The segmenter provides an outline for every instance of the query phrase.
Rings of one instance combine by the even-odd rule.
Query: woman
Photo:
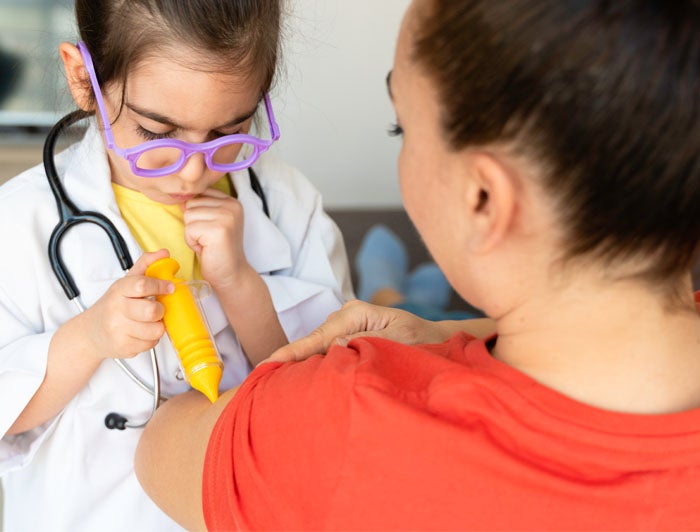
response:
[[[147,429],[137,452],[137,473],[147,493],[168,513],[189,528],[489,530],[700,529],[700,511],[695,495],[700,487],[700,321],[692,294],[690,271],[700,240],[700,79],[698,75],[700,12],[697,2],[582,1],[413,0],[402,25],[389,86],[404,144],[398,163],[405,209],[455,290],[493,321],[427,323],[396,311],[352,302],[308,338],[279,351],[272,359],[307,359],[300,362],[263,364],[212,407],[195,396],[180,397],[164,407]],[[337,335],[353,335],[323,356],[308,356],[310,348],[322,352]],[[445,342],[411,346],[387,340],[390,336],[406,343]]]

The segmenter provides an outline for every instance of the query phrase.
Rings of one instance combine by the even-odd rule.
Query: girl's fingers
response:
[[[207,188],[203,193],[192,199],[187,201],[186,204],[202,199],[209,198],[230,199],[231,196],[217,189],[213,188]]]
[[[158,342],[165,332],[165,328],[162,322],[158,321],[156,322],[131,322],[128,326],[127,336],[137,342],[142,342],[150,344],[148,348],[152,347]],[[145,349],[141,349],[142,352]]]
[[[169,251],[166,249],[162,249],[155,252],[146,252],[140,257],[129,271],[125,277],[117,281],[121,295],[128,298],[144,298],[171,293],[175,290],[172,282],[145,276],[146,268],[158,260],[169,257]]]
[[[148,266],[157,260],[164,258],[169,257],[169,251],[166,249],[162,249],[154,252],[147,252],[142,255],[139,258],[127,274],[127,276],[143,276]]]
[[[209,246],[214,246],[217,250],[217,256],[222,256],[225,254],[220,251],[231,245],[231,243],[241,239],[236,230],[228,225],[224,222],[218,223],[214,223],[203,221],[197,221],[191,223],[186,226],[184,235],[186,244],[196,251]]]
[[[243,209],[239,202],[221,202],[214,205],[204,204],[194,207],[189,207],[185,210],[183,216],[186,225],[196,221],[222,221],[231,220],[235,222],[237,220],[243,220]]]
[[[233,217],[232,213],[223,209],[220,207],[201,207],[203,208],[189,209],[184,212],[184,220],[187,225],[197,222],[214,222],[229,219]]]
[[[129,300],[124,311],[124,316],[128,319],[135,322],[158,322],[163,319],[164,311],[164,307],[160,302],[149,299],[134,299]]]
[[[129,275],[118,281],[121,296],[132,299],[139,299],[172,293],[174,290],[174,286],[172,282],[160,279],[153,278],[142,275],[138,277],[133,275]]]
[[[211,209],[220,209],[234,203],[236,200],[229,197],[225,199],[217,198],[199,197],[197,198],[186,202],[184,211],[186,212],[195,211],[208,208]]]

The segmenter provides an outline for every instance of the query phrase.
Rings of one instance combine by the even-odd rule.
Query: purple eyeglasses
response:
[[[238,134],[226,135],[206,143],[191,143],[176,139],[164,139],[150,140],[130,148],[123,149],[116,146],[99,84],[97,78],[91,56],[85,44],[81,41],[77,45],[82,55],[90,78],[104,130],[105,139],[107,147],[128,161],[134,174],[141,177],[150,178],[167,176],[180,170],[186,163],[189,157],[196,153],[204,153],[206,165],[212,170],[219,172],[231,172],[246,169],[253,165],[263,152],[267,151],[280,136],[279,128],[276,122],[268,93],[263,96],[270,130],[271,140],[262,139],[246,134]],[[243,159],[236,161],[239,153],[243,153]]]

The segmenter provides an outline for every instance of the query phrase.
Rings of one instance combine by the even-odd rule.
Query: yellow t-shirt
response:
[[[201,279],[201,275],[199,263],[195,253],[186,243],[184,237],[184,214],[180,205],[168,205],[156,202],[148,198],[142,193],[117,184],[111,183],[118,207],[131,232],[144,252],[152,252],[164,248],[168,249],[171,257],[178,261],[180,269],[176,276],[186,280]],[[228,176],[224,176],[213,187],[230,195],[234,192]]]

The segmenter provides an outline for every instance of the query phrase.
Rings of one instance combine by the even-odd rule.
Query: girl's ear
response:
[[[473,152],[468,155],[471,159],[472,176],[467,192],[467,197],[469,213],[472,220],[472,231],[469,239],[471,250],[478,254],[489,253],[509,236],[518,206],[516,190],[517,186],[517,179],[509,165],[491,153],[479,152]]]
[[[92,111],[92,90],[89,79],[80,50],[74,45],[68,42],[64,42],[59,45],[59,50],[60,56],[63,62],[69,89],[73,98],[80,109],[87,111]]]

